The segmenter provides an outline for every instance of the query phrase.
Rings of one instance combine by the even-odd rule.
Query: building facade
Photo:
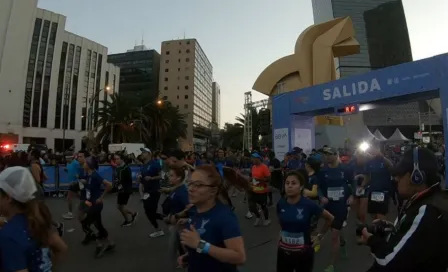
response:
[[[186,139],[179,139],[179,146],[184,150],[202,149],[205,148],[206,140],[204,139],[211,135],[204,135],[203,128],[208,128],[212,122],[212,95],[213,69],[211,64],[201,47],[196,39],[181,39],[162,42],[161,50],[160,71],[159,87],[160,95],[163,99],[171,103],[178,108],[180,112],[186,116],[187,130],[187,135]]]
[[[159,88],[160,54],[155,50],[149,50],[143,45],[139,45],[124,53],[112,54],[108,56],[108,62],[120,67],[120,82],[119,84],[120,92],[127,93],[138,96],[147,95],[154,98],[158,97]]]
[[[218,83],[217,82],[213,82],[212,87],[212,122],[214,122],[218,127],[222,127],[220,126],[221,124],[220,120],[221,118],[221,111],[220,102],[221,104],[220,95],[220,87]]]
[[[89,112],[95,113],[102,105],[101,101],[107,99],[106,86],[109,92],[118,92],[120,71],[118,67],[107,63],[107,48],[99,44],[65,30],[66,17],[49,11],[37,8],[37,1],[24,1],[4,0],[0,4],[0,88],[4,97],[0,103],[0,133],[18,135],[18,143],[35,143],[46,144],[50,148],[60,150],[65,142],[65,148],[74,144],[76,148],[81,148],[82,138],[86,136],[89,122],[95,127],[98,118],[94,114],[88,115]]]

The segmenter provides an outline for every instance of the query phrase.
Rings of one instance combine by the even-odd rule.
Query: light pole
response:
[[[110,86],[106,86],[106,87],[97,91],[92,93],[89,104],[88,112],[87,117],[88,115],[88,132],[89,144],[90,144],[89,148],[92,148],[94,140],[93,121],[93,105],[99,95],[100,92],[104,90],[105,91],[108,93],[113,90],[112,89]]]

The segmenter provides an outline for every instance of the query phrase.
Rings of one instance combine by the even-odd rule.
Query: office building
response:
[[[221,123],[220,121],[221,115],[220,109],[221,111],[220,102],[221,104],[220,97],[220,87],[218,83],[217,82],[213,82],[212,87],[212,122],[214,122],[219,128]]]
[[[101,100],[107,99],[107,92],[118,92],[119,74],[119,68],[106,62],[107,48],[99,44],[65,30],[66,17],[62,15],[38,8],[36,0],[24,1],[5,0],[0,3],[0,89],[2,91],[2,99],[0,103],[0,133],[5,134],[16,135],[19,143],[33,143],[46,144],[50,148],[61,150],[65,138],[65,148],[74,144],[76,148],[81,148],[82,138],[87,135],[88,123],[92,122],[93,127],[97,124],[97,116],[93,114],[102,106]],[[88,111],[93,113],[88,116]]]
[[[208,128],[212,122],[212,97],[213,69],[211,64],[201,47],[196,39],[183,39],[162,42],[161,50],[160,71],[159,88],[161,97],[179,108],[180,112],[186,115],[187,131],[187,135],[186,139],[179,139],[179,146],[184,150],[195,150],[199,151],[204,149],[209,135],[204,134],[204,128]]]
[[[149,50],[143,45],[139,45],[124,53],[114,54],[110,54],[108,57],[108,62],[120,67],[120,82],[119,84],[120,92],[137,96],[147,95],[153,98],[158,97],[159,87],[160,54],[154,49]]]

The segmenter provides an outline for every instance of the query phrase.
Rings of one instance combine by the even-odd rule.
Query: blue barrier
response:
[[[100,165],[97,171],[100,176],[104,179],[110,182],[114,182],[114,176],[115,172],[113,167],[109,165]]]
[[[58,190],[61,191],[66,191],[68,190],[70,185],[73,181],[74,180],[70,181],[69,178],[68,173],[66,170],[66,165],[58,165]]]
[[[137,176],[141,174],[141,166],[139,165],[130,165],[131,172],[132,174],[132,178],[133,188],[137,188],[139,187],[139,183],[137,179]]]
[[[43,182],[44,191],[47,192],[54,192],[58,190],[58,179],[57,175],[56,166],[43,166],[43,170],[48,179]]]

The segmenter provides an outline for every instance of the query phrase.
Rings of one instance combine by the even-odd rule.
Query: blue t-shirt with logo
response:
[[[369,177],[370,175],[370,192],[376,191],[381,192],[392,191],[392,185],[391,176],[389,170],[386,166],[382,157],[376,157],[369,160],[366,167]]]
[[[329,212],[335,216],[343,216],[347,213],[347,209],[346,202],[348,198],[352,193],[350,187],[353,183],[353,172],[345,166],[341,164],[337,165],[339,166],[332,168],[325,165],[319,172],[319,184],[320,190],[323,196],[329,200],[329,203],[325,207]]]
[[[104,180],[96,170],[89,175],[86,176],[86,181],[87,181],[84,185],[80,198],[82,200],[86,200],[90,202],[94,205],[95,205],[96,201],[97,200],[101,197],[102,193],[102,186]]]
[[[311,231],[310,229],[312,216],[320,217],[323,211],[323,209],[315,202],[302,196],[296,204],[289,204],[285,198],[281,198],[278,203],[276,208],[281,230],[281,243],[289,247],[300,247],[308,245],[309,247],[311,244]]]
[[[189,203],[188,192],[187,186],[188,185],[184,184],[177,188],[169,195],[170,201],[170,209],[169,213],[171,214],[175,214],[183,211],[185,208]]]
[[[82,170],[80,163],[76,160],[74,160],[68,164],[67,163],[67,167],[68,181],[71,182],[77,181],[80,176],[80,174]]]
[[[26,217],[24,214],[17,214],[0,229],[0,271],[11,272],[26,270],[30,272],[52,272],[52,263],[49,249],[40,247],[36,241],[31,237]]]
[[[205,212],[201,213],[192,211],[190,221],[190,225],[186,226],[189,228],[192,223],[200,235],[201,239],[213,245],[221,248],[225,247],[224,242],[226,240],[242,236],[241,235],[240,229],[237,217],[232,211],[230,207],[218,201],[213,208]],[[237,272],[237,267],[235,265],[224,263],[206,254],[197,253],[196,249],[188,248],[188,271],[201,272]]]
[[[162,169],[162,168],[159,161],[157,160],[152,160],[142,166],[142,179],[141,181],[143,185],[144,189],[144,191],[148,193],[158,191],[160,188],[160,180],[145,180],[145,177],[154,177],[159,176]]]

